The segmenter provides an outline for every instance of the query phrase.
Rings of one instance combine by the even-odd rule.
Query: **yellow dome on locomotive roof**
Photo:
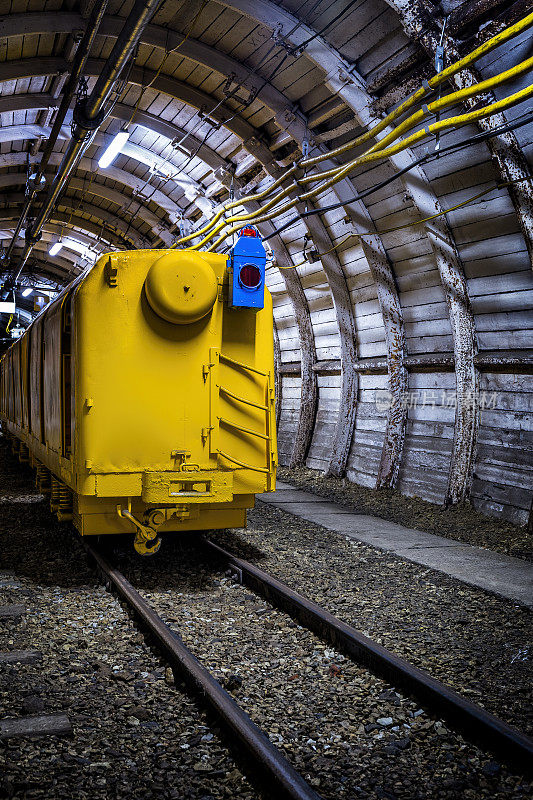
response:
[[[153,311],[164,320],[176,324],[187,324],[199,321],[211,311],[217,296],[217,279],[211,266],[200,253],[189,251],[173,251],[158,258],[151,267],[145,281],[145,290],[147,299]]]

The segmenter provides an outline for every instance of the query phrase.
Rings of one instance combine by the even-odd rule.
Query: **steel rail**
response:
[[[506,758],[524,771],[533,772],[533,740],[481,707],[463,697],[444,684],[367,637],[329,612],[254,565],[236,556],[207,538],[202,536],[203,541],[210,549],[238,571],[239,577],[246,586],[320,637],[395,686],[401,687],[432,711],[437,712],[463,733],[466,738]]]
[[[265,785],[275,796],[292,800],[322,800],[319,796],[307,783],[245,712],[197,659],[178,635],[170,629],[124,576],[96,550],[84,542],[86,549],[109,584],[111,584],[152,636],[172,667],[203,701],[221,720],[241,745],[247,755],[259,769],[265,781]]]

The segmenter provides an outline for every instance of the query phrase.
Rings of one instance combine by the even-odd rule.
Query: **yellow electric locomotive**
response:
[[[28,460],[36,469],[39,489],[50,494],[51,507],[61,520],[71,520],[82,535],[133,533],[135,547],[141,554],[155,553],[160,545],[159,533],[245,526],[247,508],[254,506],[254,494],[274,489],[276,458],[272,301],[265,284],[265,253],[255,228],[245,229],[229,256],[186,250],[127,251],[103,255],[94,266],[73,282],[43,311],[0,361],[0,417],[22,460]]]

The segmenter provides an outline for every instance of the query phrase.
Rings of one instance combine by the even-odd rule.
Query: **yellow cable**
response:
[[[191,240],[211,229],[211,228],[229,209],[243,205],[243,198],[224,205],[204,227],[186,236],[182,237],[175,242],[170,249],[172,249],[179,245]],[[255,194],[245,198],[246,202],[258,201],[264,198],[294,173],[297,167],[294,165],[265,189],[261,192]]]
[[[229,221],[242,223],[251,220],[259,211],[254,212],[250,212],[246,214],[242,214],[231,217],[218,223],[213,230],[209,233],[198,243],[189,249],[198,249],[227,225]],[[261,213],[268,210],[293,191],[299,187],[295,184],[290,186],[280,192],[260,209]],[[279,212],[277,210],[273,212],[274,216],[278,216]],[[241,200],[238,205],[242,204]]]
[[[491,50],[524,30],[533,23],[533,13],[503,31],[462,59],[436,75],[429,82],[432,88]],[[393,120],[400,116],[419,99],[426,94],[426,89],[422,87],[419,91],[370,130],[352,142],[317,158],[301,161],[298,166],[306,167],[354,147],[373,137],[382,130]],[[468,87],[431,104],[431,109],[436,110],[476,94],[498,84],[525,70],[533,59],[530,59],[515,67],[472,87]],[[224,205],[203,228],[177,240],[172,247],[175,247],[210,231],[209,235],[191,249],[197,249],[208,241],[235,217],[216,224],[230,209],[240,205],[240,200]],[[384,148],[386,144],[397,138],[400,133],[413,127],[419,119],[423,118],[423,112],[419,112],[405,121],[396,129],[397,133],[393,132],[372,147],[371,151]],[[240,221],[251,221],[281,200],[291,192],[285,189],[269,202],[266,207],[239,217]],[[276,187],[296,170],[294,165],[284,176],[273,183],[266,190],[251,197],[247,200],[260,200],[272,193]],[[300,179],[298,183],[315,182],[336,173],[332,170],[306,178]],[[341,171],[341,166],[334,169]]]
[[[395,145],[384,150],[377,146],[395,139],[395,130],[389,134],[376,145],[343,166],[333,168],[329,170],[300,178],[298,182],[302,185],[337,176],[343,177],[356,166],[375,160],[372,156],[393,155],[428,135],[452,127],[457,127],[493,114],[524,101],[533,93],[533,84],[524,89],[505,98],[476,110],[435,122],[418,131]]]
[[[405,120],[392,131],[372,146],[368,152],[372,152],[385,146],[394,141],[402,134],[413,128],[418,122],[459,102],[485,92],[510,80],[533,68],[533,56],[512,68],[486,80],[438,99],[428,104]]]
[[[392,156],[424,138],[428,135],[452,127],[457,127],[496,113],[524,101],[533,94],[533,84],[524,89],[502,100],[483,107],[478,110],[439,121],[415,133],[398,143],[386,149],[374,152],[369,152],[353,160],[339,170],[334,170],[320,174],[319,180],[331,174],[331,177],[312,190],[305,193],[297,199],[287,203],[274,213],[262,215],[258,212],[248,215],[256,223],[268,221],[274,217],[284,213],[292,208],[298,203],[318,196],[345,177],[357,166]],[[212,251],[228,236],[237,231],[240,226],[229,228],[207,251]],[[234,220],[230,217],[226,222],[230,224]]]
[[[525,17],[492,38],[466,56],[435,75],[428,82],[428,87],[432,90],[436,88],[443,82],[474,62],[492,50],[530,27],[533,23],[533,12]],[[410,109],[428,93],[428,89],[422,86],[411,96],[369,130],[354,140],[324,154],[303,160],[299,163],[302,168],[308,168],[322,161],[339,155],[373,138]]]
[[[348,234],[341,241],[325,252],[317,254],[319,258],[337,249],[346,241],[350,238],[359,238],[365,236],[380,236],[385,233],[395,232],[407,228],[422,224],[461,208],[473,202],[481,197],[494,191],[500,189],[519,183],[533,181],[533,177],[526,177],[528,178],[519,179],[498,184],[488,188],[465,200],[449,208],[419,220],[379,231],[355,232]],[[293,269],[310,262],[305,260],[296,264],[287,266],[282,266],[278,265],[278,269]]]
[[[290,193],[294,187],[282,190],[263,207],[253,212],[228,218],[217,224],[229,209],[240,205],[242,201],[235,201],[219,210],[213,219],[200,230],[178,240],[173,247],[184,243],[209,232],[199,244],[195,245],[192,249],[197,249],[207,243],[222,229],[233,222],[243,222],[266,221],[294,207],[297,202],[313,197],[324,191],[343,177],[356,166],[374,160],[373,155],[378,158],[386,157],[398,152],[431,132],[436,132],[452,125],[464,124],[495,112],[497,108],[505,108],[526,98],[514,95],[504,100],[485,107],[477,112],[457,116],[432,125],[409,137],[394,148],[384,149],[388,143],[395,140],[404,131],[413,127],[419,120],[425,116],[424,112],[417,112],[362,155],[353,160],[346,165],[299,179],[300,184],[313,183],[326,179],[326,183],[303,195],[297,200],[284,205],[274,213],[269,215],[265,213]],[[499,34],[458,62],[435,76],[429,83],[434,86],[492,49],[533,24],[533,13]],[[467,87],[429,105],[433,111],[472,96],[508,79],[528,69],[533,59],[528,59],[515,67],[472,87]],[[247,199],[254,200],[268,195],[294,171],[294,167],[272,184],[264,192]],[[390,116],[354,142],[360,143],[374,135],[390,122]],[[398,116],[416,101],[411,98],[391,114]],[[313,160],[301,161],[298,166],[309,166]],[[330,158],[336,151],[324,154],[324,158]],[[217,239],[217,244],[224,240],[225,235]],[[233,228],[226,235],[237,230]]]

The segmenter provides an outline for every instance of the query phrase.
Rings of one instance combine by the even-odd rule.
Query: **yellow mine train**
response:
[[[50,495],[51,508],[61,520],[71,520],[82,535],[133,533],[135,548],[143,554],[156,552],[160,544],[159,533],[244,526],[256,493],[274,490],[276,459],[272,300],[264,284],[265,270],[255,243],[255,257],[229,256],[186,250],[116,252],[100,257],[96,264],[70,284],[36,319],[0,361],[0,418],[21,460],[35,466],[38,489]]]

